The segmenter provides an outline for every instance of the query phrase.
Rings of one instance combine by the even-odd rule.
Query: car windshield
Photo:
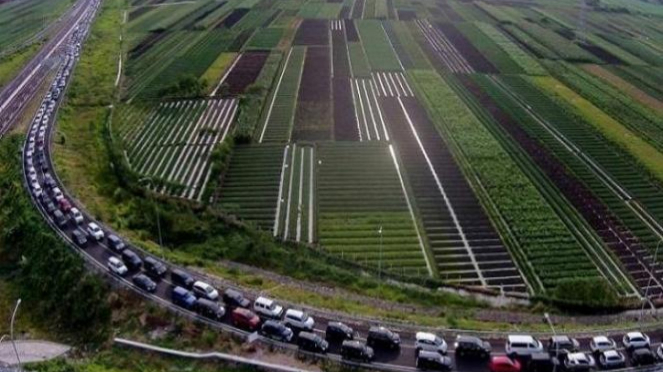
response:
[[[601,341],[597,343],[598,346],[603,347],[608,347],[612,346],[610,342],[606,341]]]
[[[204,289],[206,293],[211,293],[213,292],[213,288],[210,286],[205,286]]]
[[[621,359],[618,356],[614,355],[613,356],[609,356],[607,359],[610,361],[617,361]]]
[[[642,342],[646,340],[642,337],[640,336],[636,336],[631,338],[631,342]]]

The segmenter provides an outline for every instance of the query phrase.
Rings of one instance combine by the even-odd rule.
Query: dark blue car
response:
[[[193,293],[182,287],[177,286],[173,288],[172,295],[172,299],[173,303],[183,308],[191,310],[194,306],[196,302],[196,298]]]

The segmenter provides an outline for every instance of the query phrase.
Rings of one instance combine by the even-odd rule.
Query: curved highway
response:
[[[283,348],[296,349],[296,345],[281,343],[231,327],[228,310],[221,321],[213,321],[173,304],[171,300],[172,285],[170,271],[175,267],[171,265],[163,279],[159,280],[154,293],[149,293],[135,286],[131,279],[140,269],[131,271],[123,276],[111,274],[107,267],[109,257],[119,257],[119,253],[108,246],[107,237],[116,233],[98,222],[106,237],[98,241],[89,236],[87,244],[82,248],[74,243],[72,236],[73,230],[86,228],[88,223],[94,222],[66,191],[56,174],[50,156],[50,148],[57,110],[69,82],[69,78],[78,58],[79,48],[87,36],[91,22],[99,5],[99,0],[80,0],[67,25],[59,34],[61,38],[53,40],[23,72],[28,74],[21,80],[12,82],[17,89],[12,93],[5,90],[0,95],[0,125],[0,134],[4,132],[20,109],[25,86],[33,86],[33,80],[40,71],[45,60],[51,57],[58,57],[62,62],[48,94],[44,98],[38,113],[30,127],[23,150],[24,181],[34,203],[49,225],[78,253],[92,266],[112,280],[132,289],[146,298],[181,314],[203,321],[213,327]],[[449,343],[449,355],[456,370],[468,372],[489,371],[486,361],[456,360],[452,345],[459,331],[441,330],[402,324],[388,324],[390,328],[400,334],[402,342],[400,350],[392,351],[377,349],[374,362],[362,366],[385,370],[414,371],[415,359],[414,336],[417,330],[434,331]],[[359,334],[360,339],[364,339],[370,326],[382,323],[363,318],[330,313],[314,309],[306,309],[316,320],[315,331],[324,335],[326,322],[342,320],[352,326]],[[492,345],[493,355],[504,355],[505,334],[498,332],[481,333],[468,331],[461,333],[482,336]],[[332,343],[328,353],[317,357],[340,361],[339,345]],[[659,347],[663,329],[649,331],[652,350]],[[578,337],[581,351],[589,352],[590,335],[585,334]],[[59,224],[52,209],[47,206],[51,201],[59,212],[67,212],[64,224]],[[79,223],[75,222],[66,203],[82,211]],[[214,284],[214,279],[191,273],[192,278]],[[609,332],[621,348],[621,332]],[[148,254],[135,247],[130,248],[144,259]],[[69,201],[56,203],[55,198]],[[298,307],[292,304],[282,304],[286,307]],[[220,293],[227,288],[217,288]],[[63,193],[58,194],[56,188]]]

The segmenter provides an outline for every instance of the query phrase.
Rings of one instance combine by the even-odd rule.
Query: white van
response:
[[[258,297],[254,303],[254,310],[259,316],[263,316],[267,318],[274,319],[280,319],[283,314],[283,307],[275,303],[275,301],[265,297]]]
[[[542,353],[544,350],[543,344],[539,341],[528,335],[509,335],[506,344],[505,349],[508,356],[512,358],[517,357],[529,357],[533,354]]]

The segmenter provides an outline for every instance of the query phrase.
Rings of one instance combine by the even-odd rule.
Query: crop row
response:
[[[364,142],[362,143],[326,143],[318,145],[317,188],[318,225],[319,243],[327,250],[346,259],[350,259],[373,267],[381,265],[383,269],[389,269],[411,275],[429,275],[422,247],[411,215],[387,144],[383,142]]]
[[[284,154],[284,146],[277,144],[262,144],[260,145],[237,145],[234,150],[229,167],[224,177],[220,191],[219,206],[227,212],[238,216],[245,221],[253,223],[264,230],[273,230],[279,191],[280,179]]]
[[[415,85],[421,93],[434,121],[455,143],[479,183],[481,188],[492,204],[498,221],[502,220],[506,226],[500,225],[501,233],[509,238],[511,251],[519,258],[521,267],[531,266],[531,270],[524,270],[537,292],[552,289],[564,278],[598,277],[599,273],[589,260],[579,258],[587,256],[576,240],[537,189],[500,144],[440,76],[432,72],[418,71],[411,73]]]
[[[57,0],[45,2],[38,0],[28,0],[24,1],[12,1],[0,3],[0,51],[4,51],[25,41],[51,22],[58,14],[64,11],[69,3],[63,0]]]
[[[215,146],[223,141],[229,131],[237,109],[236,99],[228,100],[191,100],[163,103],[156,106],[148,113],[143,110],[132,110],[118,118],[117,128],[125,146],[127,160],[132,169],[139,174],[153,179],[152,188],[156,191],[195,200],[201,196],[210,176],[210,156]]]
[[[652,214],[659,221],[663,220],[663,204],[660,197],[662,190],[660,184],[653,183],[637,164],[635,160],[629,156],[605,138],[597,133],[591,124],[566,109],[526,80],[515,77],[503,77],[499,79],[506,84],[531,107],[533,111],[545,118],[556,129],[576,146],[583,149],[583,153],[619,184],[621,188]],[[652,250],[658,240],[638,219],[634,219],[629,213],[630,209],[621,204],[614,202],[610,192],[598,192],[602,198],[609,198],[605,201],[614,210],[618,210],[618,214],[631,230],[640,235],[640,240]],[[584,166],[580,166],[575,162],[565,159],[574,172],[595,190],[606,190],[605,186],[591,177],[592,173]],[[627,213],[622,217],[621,212]]]
[[[388,38],[384,30],[380,21],[374,20],[362,20],[357,22],[357,28],[369,63],[373,71],[398,71],[402,70],[400,63]]]
[[[258,138],[260,142],[287,142],[290,138],[292,128],[295,109],[306,50],[306,47],[293,47],[286,58],[281,72],[273,89],[271,101],[268,102],[267,113],[260,134]]]
[[[274,227],[274,235],[280,237],[284,240],[313,243],[314,239],[315,203],[315,180],[315,161],[314,148],[310,146],[300,146],[294,144],[286,146],[281,174],[278,203]]]
[[[424,50],[428,53],[435,66],[439,69],[445,69],[454,73],[471,73],[475,71],[470,64],[456,48],[446,37],[443,33],[427,21],[418,20],[415,21],[421,36],[420,41],[423,45]]]
[[[589,53],[573,42],[561,36],[554,31],[548,29],[528,21],[522,21],[517,24],[518,28],[526,33],[535,40],[554,52],[558,58],[572,61],[593,62],[599,62],[596,57]],[[519,40],[527,45],[528,40]],[[520,37],[517,33],[514,37]]]
[[[535,59],[528,54],[504,34],[499,29],[488,23],[477,23],[477,27],[489,38],[510,56],[513,61],[517,64],[527,73],[533,75],[540,75],[545,74],[545,70],[541,66],[536,59]]]

